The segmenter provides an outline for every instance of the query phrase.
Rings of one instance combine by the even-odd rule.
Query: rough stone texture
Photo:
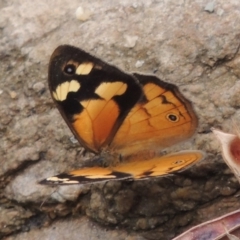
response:
[[[190,1],[124,0],[115,2],[108,0],[79,1],[75,0],[69,1],[4,0],[0,2],[0,135],[1,139],[0,150],[0,188],[0,237],[11,235],[6,239],[51,239],[81,239],[153,239],[170,239],[177,234],[192,226],[239,208],[239,184],[222,160],[218,143],[210,132],[210,127],[220,127],[227,131],[234,132],[232,118],[237,124],[240,120],[240,83],[239,56],[240,32],[240,0],[220,0],[211,5],[205,0]],[[187,142],[173,147],[171,151],[194,148],[205,150],[208,155],[206,159],[189,170],[176,176],[137,182],[112,182],[90,186],[73,186],[53,188],[37,185],[38,181],[48,176],[78,167],[93,155],[89,153],[82,154],[82,147],[69,139],[73,136],[54,106],[49,94],[47,84],[47,63],[52,52],[59,44],[71,44],[82,48],[125,70],[155,73],[164,80],[177,84],[185,95],[192,101],[199,117],[199,128],[195,137]],[[99,223],[92,223],[89,218]]]
[[[80,240],[93,239],[100,239],[98,240],[107,239],[132,240],[144,240],[144,238],[139,236],[134,236],[130,234],[125,231],[117,231],[101,227],[95,223],[91,222],[85,217],[75,219],[69,219],[69,221],[59,221],[51,225],[51,227],[46,227],[42,229],[33,229],[32,231],[18,234],[18,235],[5,238],[5,240],[15,240],[20,239],[18,240],[26,239],[24,240],[41,239],[37,237],[39,236],[43,239],[76,239]]]

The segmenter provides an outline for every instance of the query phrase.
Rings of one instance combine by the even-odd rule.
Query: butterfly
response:
[[[128,74],[78,48],[67,45],[61,45],[52,54],[49,65],[49,75],[48,82],[51,95],[58,109],[80,144],[97,155],[96,165],[83,168],[44,179],[39,183],[46,184],[80,184],[112,180],[127,179],[141,179],[162,176],[181,170],[202,159],[205,154],[201,151],[184,151],[159,157],[158,151],[188,138],[194,134],[198,123],[197,117],[190,102],[183,96],[175,85],[162,81],[155,76],[136,73]]]
[[[220,130],[213,128],[211,130],[220,142],[221,143],[222,153],[223,158],[225,162],[232,171],[240,183],[240,139],[239,135],[234,134],[226,133]]]

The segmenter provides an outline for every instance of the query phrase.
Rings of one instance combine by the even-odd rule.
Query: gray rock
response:
[[[1,90],[0,99],[0,165],[1,186],[0,215],[0,237],[9,236],[5,239],[46,239],[50,237],[58,239],[100,239],[170,239],[187,228],[239,208],[240,204],[236,197],[239,193],[239,185],[222,160],[218,142],[209,131],[210,127],[221,127],[226,131],[233,131],[232,119],[240,123],[239,80],[240,76],[239,65],[240,4],[238,0],[220,1],[213,7],[215,14],[208,14],[202,9],[208,5],[205,0],[189,1],[181,1],[123,0],[115,2],[108,0],[81,1],[81,7],[89,16],[80,15],[80,22],[75,15],[79,5],[79,0],[59,0],[55,1],[15,0],[0,2],[0,86]],[[137,71],[158,75],[161,79],[176,84],[187,98],[192,101],[199,119],[199,127],[193,139],[165,150],[169,152],[186,149],[202,149],[208,153],[208,158],[180,175],[151,180],[130,182],[113,182],[84,187],[57,187],[53,188],[39,185],[38,181],[57,173],[81,167],[84,161],[93,155],[86,152],[83,159],[81,146],[69,141],[72,134],[54,106],[48,90],[44,92],[44,86],[47,86],[47,67],[50,55],[57,46],[62,44],[70,44],[81,48],[124,70],[132,72]],[[93,223],[85,215],[97,222]]]

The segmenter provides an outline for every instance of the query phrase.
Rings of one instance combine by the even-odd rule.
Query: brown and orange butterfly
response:
[[[99,155],[99,162],[103,159],[105,167],[97,165],[53,176],[40,182],[44,184],[79,184],[122,179],[139,179],[162,176],[184,169],[203,158],[205,153],[198,151],[184,151],[164,156],[157,155],[157,151],[191,137],[197,128],[197,118],[189,101],[181,94],[176,86],[162,81],[154,76],[144,75],[136,73],[128,74],[77,48],[66,45],[58,47],[51,56],[49,67],[49,86],[52,97],[66,122],[79,142],[87,149]]]

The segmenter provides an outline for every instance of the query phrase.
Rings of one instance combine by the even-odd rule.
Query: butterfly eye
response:
[[[174,122],[175,122],[179,121],[179,117],[177,115],[170,113],[172,114],[168,114],[166,117],[169,121]]]
[[[69,75],[73,75],[75,73],[76,69],[75,65],[71,64],[69,64],[65,66],[64,69],[64,73],[65,73]]]

